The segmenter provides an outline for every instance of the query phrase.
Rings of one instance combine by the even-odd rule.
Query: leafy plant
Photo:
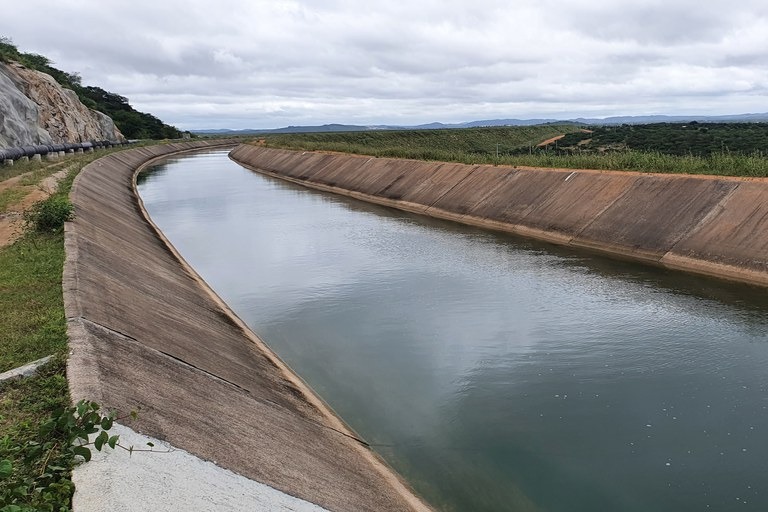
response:
[[[42,232],[58,231],[62,229],[65,221],[72,220],[74,213],[74,207],[67,197],[63,195],[52,195],[46,199],[35,203],[29,210],[24,213],[24,218],[26,225]]]
[[[77,463],[90,460],[92,447],[100,451],[106,446],[113,448],[118,446],[119,436],[107,434],[115,419],[114,413],[102,413],[98,404],[82,399],[74,406],[57,409],[50,418],[39,425],[36,437],[22,444],[15,443],[8,435],[0,441],[0,453],[4,458],[0,462],[0,512],[53,511],[68,510],[74,486],[70,479],[71,468]]]

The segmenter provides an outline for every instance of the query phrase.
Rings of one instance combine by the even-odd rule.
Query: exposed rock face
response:
[[[0,64],[0,148],[24,145],[72,142],[84,142],[94,140],[125,141],[124,137],[115,126],[111,118],[102,113],[90,109],[80,102],[75,92],[62,87],[49,75],[25,67],[17,63]]]
[[[4,65],[0,63],[0,148],[19,146],[29,144],[47,144],[53,142],[50,136],[38,123],[38,106],[23,94],[4,71]]]

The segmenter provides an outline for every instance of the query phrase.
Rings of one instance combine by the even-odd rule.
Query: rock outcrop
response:
[[[27,68],[20,64],[12,62],[7,64],[0,63],[0,148],[26,145],[91,141],[95,140],[124,141],[125,139],[109,116],[88,108],[80,102],[75,92],[64,88],[49,75]]]

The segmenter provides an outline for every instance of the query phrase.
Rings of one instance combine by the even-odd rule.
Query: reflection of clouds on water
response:
[[[556,510],[641,510],[703,508],[733,502],[741,484],[761,488],[754,476],[766,474],[768,453],[759,432],[768,428],[768,343],[768,302],[763,291],[601,258],[428,219],[313,192],[244,171],[221,154],[169,165],[141,185],[141,194],[153,218],[193,266],[254,329],[356,429],[427,490],[460,509],[499,510],[514,502],[521,508]],[[710,491],[705,498],[697,487],[703,481]],[[764,498],[739,491],[759,505]]]

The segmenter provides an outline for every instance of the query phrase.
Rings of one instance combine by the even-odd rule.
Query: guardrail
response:
[[[0,163],[7,165],[12,165],[14,161],[25,158],[32,158],[37,155],[42,156],[62,156],[68,153],[83,152],[89,152],[99,148],[108,148],[116,146],[131,144],[135,141],[119,142],[121,141],[88,141],[90,142],[52,144],[34,145],[30,145],[4,149],[0,149]]]

